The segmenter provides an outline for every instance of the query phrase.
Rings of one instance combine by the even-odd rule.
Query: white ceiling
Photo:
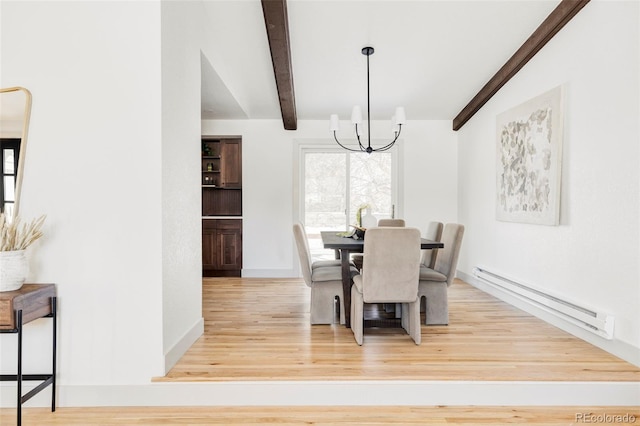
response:
[[[328,120],[330,113],[338,113],[342,119],[349,119],[352,106],[359,103],[366,115],[366,57],[360,53],[363,46],[373,46],[376,52],[370,57],[371,89],[371,113],[373,119],[390,119],[396,106],[404,106],[408,120],[453,119],[470,100],[523,43],[558,4],[560,0],[446,1],[420,0],[407,1],[395,0],[379,1],[357,0],[328,1],[316,0],[287,0],[297,119]],[[204,0],[207,41],[203,49],[202,118],[237,119],[280,119],[281,115],[260,0]]]

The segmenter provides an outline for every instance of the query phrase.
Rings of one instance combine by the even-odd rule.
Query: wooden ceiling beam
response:
[[[457,131],[506,83],[562,28],[591,0],[562,0],[560,3],[525,42],[491,79],[485,85],[478,93],[462,110],[453,120],[453,130]]]
[[[293,78],[290,49],[287,8],[287,4],[286,0],[262,0],[262,7],[269,44],[283,122],[285,130],[297,130],[297,119]]]

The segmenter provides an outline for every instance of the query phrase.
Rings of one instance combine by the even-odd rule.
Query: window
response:
[[[340,148],[310,148],[302,147],[300,171],[300,219],[305,225],[308,234],[312,256],[316,258],[333,258],[333,251],[323,250],[319,231],[349,229],[349,225],[356,223],[356,213],[360,205],[367,204],[371,205],[371,212],[377,219],[394,217],[397,203],[396,150],[370,154],[346,151]]]
[[[12,216],[15,202],[15,191],[18,169],[18,164],[20,143],[20,139],[0,139],[0,168],[2,179],[2,183],[0,186],[0,211],[5,212],[8,216]]]

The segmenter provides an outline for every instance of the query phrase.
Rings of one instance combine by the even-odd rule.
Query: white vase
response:
[[[377,220],[375,216],[371,214],[371,210],[367,207],[365,215],[362,216],[361,221],[362,227],[366,229],[376,227],[377,225]]]
[[[17,251],[6,251],[0,252],[0,292],[13,291],[20,289],[25,282],[28,271],[28,262],[25,254],[25,250],[19,250]]]

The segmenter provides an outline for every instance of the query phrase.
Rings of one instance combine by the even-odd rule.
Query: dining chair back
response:
[[[311,255],[306,232],[302,224],[298,223],[293,225],[293,231],[298,253],[302,275],[307,286],[311,287],[312,281],[311,279],[312,265]]]
[[[377,226],[380,227],[402,227],[406,226],[405,220],[403,219],[397,219],[393,218],[395,219],[382,219],[378,220]]]
[[[433,268],[429,268],[425,266],[420,266],[419,295],[419,299],[425,298],[425,325],[445,325],[449,323],[448,304],[448,288],[452,283],[455,277],[456,269],[460,250],[464,233],[464,226],[460,224],[449,223],[445,225],[442,236],[442,241],[444,248],[438,250]]]
[[[379,227],[405,227],[405,219],[379,219],[377,225]],[[361,271],[363,266],[363,257],[362,253],[356,253],[351,255],[351,259],[357,269]]]
[[[352,288],[351,325],[355,340],[361,346],[363,339],[364,317],[363,319],[364,303],[402,303],[402,326],[410,335],[416,344],[420,344],[420,318],[418,292],[419,271],[421,256],[420,244],[421,240],[420,232],[417,228],[399,227],[376,227],[367,231],[364,243],[364,261],[362,274],[354,276],[354,284]]]
[[[460,250],[464,232],[464,226],[460,224],[449,223],[444,228],[442,235],[442,241],[444,245],[443,249],[439,250],[436,256],[434,270],[446,276],[447,276],[447,286],[450,286],[454,279]]]
[[[443,223],[434,221],[428,223],[424,238],[430,240],[440,242],[441,240],[443,229]],[[435,266],[436,256],[438,249],[428,249],[422,251],[422,259],[421,264],[427,267],[432,268]]]

